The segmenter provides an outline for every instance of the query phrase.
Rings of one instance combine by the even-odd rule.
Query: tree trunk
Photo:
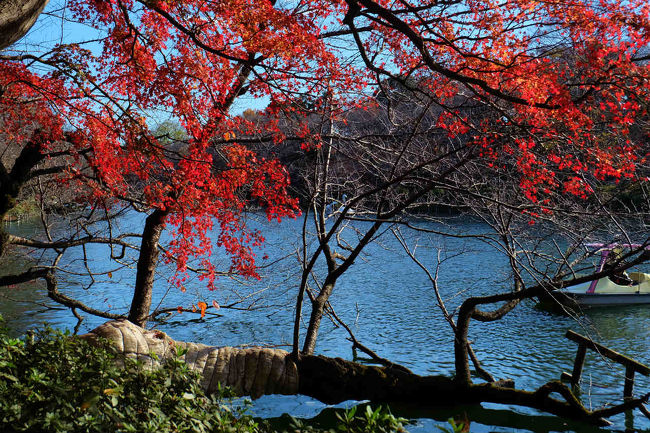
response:
[[[471,383],[471,377],[469,361],[468,332],[470,320],[475,307],[467,302],[464,302],[459,310],[457,324],[455,332],[454,349],[455,361],[456,381],[463,386],[469,386]]]
[[[152,293],[159,252],[158,245],[168,212],[157,209],[146,218],[137,266],[136,282],[132,301],[129,313],[128,320],[137,325],[143,327],[145,326],[149,316],[152,299]]]
[[[601,417],[610,416],[640,406],[650,395],[603,410],[589,411],[576,398],[568,387],[558,381],[550,382],[534,391],[516,390],[512,382],[503,381],[466,386],[447,376],[420,376],[400,369],[363,365],[339,358],[304,355],[296,362],[289,352],[277,349],[255,348],[212,347],[201,344],[175,341],[161,331],[146,331],[126,321],[112,321],[101,326],[81,337],[92,340],[98,336],[109,340],[119,353],[134,356],[153,366],[158,365],[166,358],[175,356],[177,347],[187,350],[183,356],[189,367],[198,371],[202,376],[202,386],[209,392],[216,392],[220,385],[232,387],[239,393],[256,397],[266,394],[301,394],[313,397],[325,403],[334,404],[348,400],[409,403],[428,406],[449,406],[487,402],[530,407],[564,417],[602,425],[608,423]],[[565,401],[550,398],[552,392],[561,395]]]
[[[30,141],[25,145],[16,159],[10,173],[8,172],[4,165],[0,162],[0,222],[3,222],[8,212],[16,206],[16,201],[24,184],[29,180],[31,171],[36,165],[42,161],[44,157],[40,151],[40,145]],[[0,225],[0,257],[2,257],[9,241],[4,229]]]
[[[334,288],[334,283],[326,283],[317,298],[312,301],[312,310],[303,348],[302,354],[308,355],[312,355],[315,349],[318,333],[325,306]]]
[[[487,402],[525,406],[545,411],[563,417],[585,421],[599,425],[608,425],[597,412],[590,412],[572,395],[566,386],[559,382],[551,382],[532,392],[514,389],[511,381],[479,384],[466,386],[451,378],[444,376],[421,376],[392,368],[369,366],[337,358],[330,358],[322,356],[303,356],[298,363],[299,393],[313,397],[325,403],[336,404],[347,400],[408,403],[429,406],[452,406]],[[567,401],[556,400],[549,396],[554,392],[561,393]]]
[[[34,24],[49,0],[0,0],[0,50],[9,46],[24,36]]]

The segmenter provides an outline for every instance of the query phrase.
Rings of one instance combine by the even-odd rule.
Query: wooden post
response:
[[[565,373],[562,374],[562,379],[569,379],[574,387],[579,383],[584,361],[586,349],[592,350],[596,352],[600,355],[620,364],[626,367],[624,387],[624,400],[629,400],[633,397],[634,379],[635,372],[646,376],[650,376],[650,367],[606,347],[594,342],[590,339],[572,331],[568,330],[565,337],[579,344],[572,375]]]
[[[588,338],[569,330],[565,335],[568,339],[577,343],[580,345],[584,344],[586,348],[596,352],[600,355],[625,366],[631,366],[636,372],[650,377],[650,367],[643,364],[602,345],[594,342]]]
[[[628,400],[632,398],[633,394],[634,380],[635,368],[631,365],[627,365],[626,367],[624,387],[624,400]]]
[[[571,383],[573,388],[579,387],[580,380],[585,359],[586,351],[586,345],[582,343],[579,343],[573,369],[571,377]]]

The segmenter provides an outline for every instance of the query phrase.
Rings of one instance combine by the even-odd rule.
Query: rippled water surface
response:
[[[404,255],[395,239],[387,235],[380,244],[372,245],[338,283],[331,301],[338,315],[349,324],[358,339],[383,357],[404,365],[420,374],[451,374],[453,370],[453,336],[437,307],[431,284],[424,273]],[[571,370],[577,346],[563,337],[568,328],[590,336],[607,346],[650,365],[650,307],[631,307],[592,309],[578,320],[538,310],[532,302],[526,302],[497,323],[471,323],[470,338],[485,368],[498,378],[514,378],[518,388],[532,389]],[[297,245],[301,221],[288,221],[281,223],[258,223],[268,240],[264,252],[269,255],[268,263],[285,254],[287,259],[263,269],[263,279],[240,286],[228,280],[218,281],[219,291],[211,292],[201,289],[198,281],[190,282],[186,293],[166,288],[164,267],[154,303],[165,307],[188,306],[199,300],[217,300],[222,306],[253,293],[248,301],[255,299],[254,307],[267,307],[248,311],[221,309],[219,315],[200,320],[189,314],[177,315],[155,325],[176,339],[215,345],[272,344],[288,347],[292,333],[292,305],[298,283],[297,271],[299,267],[292,249]],[[420,239],[418,258],[434,267],[438,247],[443,249],[439,286],[449,309],[453,310],[465,296],[494,293],[507,287],[507,270],[503,257],[486,245],[473,241],[429,237]],[[553,417],[520,409],[514,412],[497,405],[434,411],[421,407],[394,407],[392,411],[415,420],[410,431],[438,431],[434,426],[453,415],[465,412],[472,422],[471,432],[512,431],[595,431],[591,427],[566,423]],[[46,321],[58,327],[74,327],[76,321],[67,309],[53,309],[38,286],[25,286],[4,292],[0,310],[17,334]],[[583,401],[590,407],[621,402],[624,370],[589,353],[583,374]],[[123,312],[130,302],[133,271],[120,271],[97,281],[88,291],[72,281],[61,287],[69,294],[97,307]],[[298,396],[266,396],[254,403],[253,412],[264,417],[279,417],[286,412],[299,417],[314,417],[327,407],[314,400]],[[316,351],[321,354],[352,359],[353,355],[346,331],[324,320]],[[624,430],[626,426],[650,431],[650,423],[637,413],[633,420],[622,415],[613,419],[615,430]],[[103,247],[95,247],[87,252],[93,266],[108,270]],[[649,392],[649,378],[637,375],[635,393]],[[102,319],[87,317],[78,331],[85,332],[102,323]],[[9,227],[13,232],[29,235],[35,228],[28,223]],[[466,231],[476,233],[488,229],[478,224],[455,222],[466,226]],[[135,217],[122,223],[124,231],[141,224],[141,220]],[[3,262],[4,269],[24,265],[24,259]],[[71,260],[70,266],[82,266],[82,262]],[[327,410],[318,416],[327,418]]]

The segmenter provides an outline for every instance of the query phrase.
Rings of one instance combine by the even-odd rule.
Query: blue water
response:
[[[393,236],[389,233],[368,248],[337,284],[331,302],[338,315],[350,326],[358,339],[380,355],[423,375],[453,373],[453,334],[438,309],[431,283],[417,265],[407,258]],[[216,315],[208,314],[203,321],[191,313],[176,314],[153,325],[179,340],[190,340],[212,345],[272,345],[288,349],[292,336],[294,298],[298,287],[300,268],[295,254],[300,242],[301,220],[271,223],[251,214],[249,224],[260,227],[268,241],[257,256],[268,254],[269,260],[260,260],[262,279],[236,282],[226,278],[217,281],[218,290],[209,293],[197,280],[189,280],[185,294],[165,283],[170,269],[162,265],[155,290],[154,307],[187,307],[203,299],[209,306],[214,299],[221,305],[236,303],[236,309],[221,308]],[[573,329],[646,364],[650,364],[650,307],[594,309],[577,318],[540,311],[530,302],[525,302],[501,320],[491,323],[471,322],[470,339],[484,367],[496,377],[514,379],[518,388],[533,389],[571,370],[577,346],[563,337],[566,330]],[[508,269],[502,256],[487,244],[475,240],[442,238],[434,235],[417,238],[408,237],[410,244],[418,243],[417,256],[433,270],[440,247],[442,261],[438,281],[442,296],[451,312],[466,296],[490,294],[508,289]],[[472,422],[471,432],[506,432],[595,431],[592,427],[571,423],[529,410],[492,405],[436,410],[419,407],[393,407],[393,413],[415,419],[409,430],[414,432],[437,431],[435,426],[451,416],[466,414]],[[108,249],[103,246],[92,246],[86,249],[86,263],[81,249],[60,265],[68,272],[80,272],[87,265],[95,270],[113,271],[110,276],[97,277],[94,282],[70,274],[61,285],[61,291],[97,308],[124,313],[131,300],[132,269],[119,270],[108,259]],[[73,328],[77,323],[70,311],[48,301],[38,284],[4,290],[0,295],[0,311],[16,334],[45,322],[64,328]],[[621,402],[624,370],[589,353],[583,374],[583,401],[589,408]],[[266,396],[255,402],[252,410],[256,415],[274,418],[286,413],[299,417],[315,417],[328,406],[303,396]],[[353,355],[346,331],[324,318],[316,350],[318,354],[352,359]],[[650,432],[650,423],[638,412],[633,418],[622,416],[612,418],[614,431],[632,427]],[[487,232],[488,228],[477,223],[454,220],[449,222],[469,234]],[[140,216],[122,219],[120,231],[137,231],[142,223]],[[9,229],[16,234],[31,235],[36,230],[34,223],[12,224]],[[78,329],[82,334],[103,323],[103,319],[87,316]],[[648,392],[649,378],[637,375],[635,387],[636,394]],[[23,266],[28,257],[4,259],[4,269]],[[227,258],[216,253],[215,263],[227,268]]]

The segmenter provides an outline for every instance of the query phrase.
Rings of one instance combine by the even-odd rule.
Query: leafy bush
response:
[[[407,432],[404,426],[408,421],[407,419],[394,416],[387,407],[378,406],[373,410],[370,405],[359,405],[335,414],[338,422],[335,428],[324,430],[308,423],[304,421],[293,418],[289,431],[293,433],[398,433]]]
[[[361,406],[355,406],[341,414],[336,414],[340,422],[339,429],[347,433],[379,433],[406,432],[403,425],[409,421],[404,418],[400,418],[393,416],[389,409],[379,406],[373,410],[370,405],[365,405],[365,411],[360,415],[356,415],[357,409]]]
[[[200,386],[197,374],[191,371],[184,362],[178,359],[169,360],[161,369],[149,370],[133,359],[120,359],[108,346],[94,346],[81,339],[71,338],[66,334],[47,328],[22,339],[10,339],[3,331],[0,336],[0,431],[7,432],[257,432],[259,427],[251,417],[226,405],[223,396],[206,396]]]

